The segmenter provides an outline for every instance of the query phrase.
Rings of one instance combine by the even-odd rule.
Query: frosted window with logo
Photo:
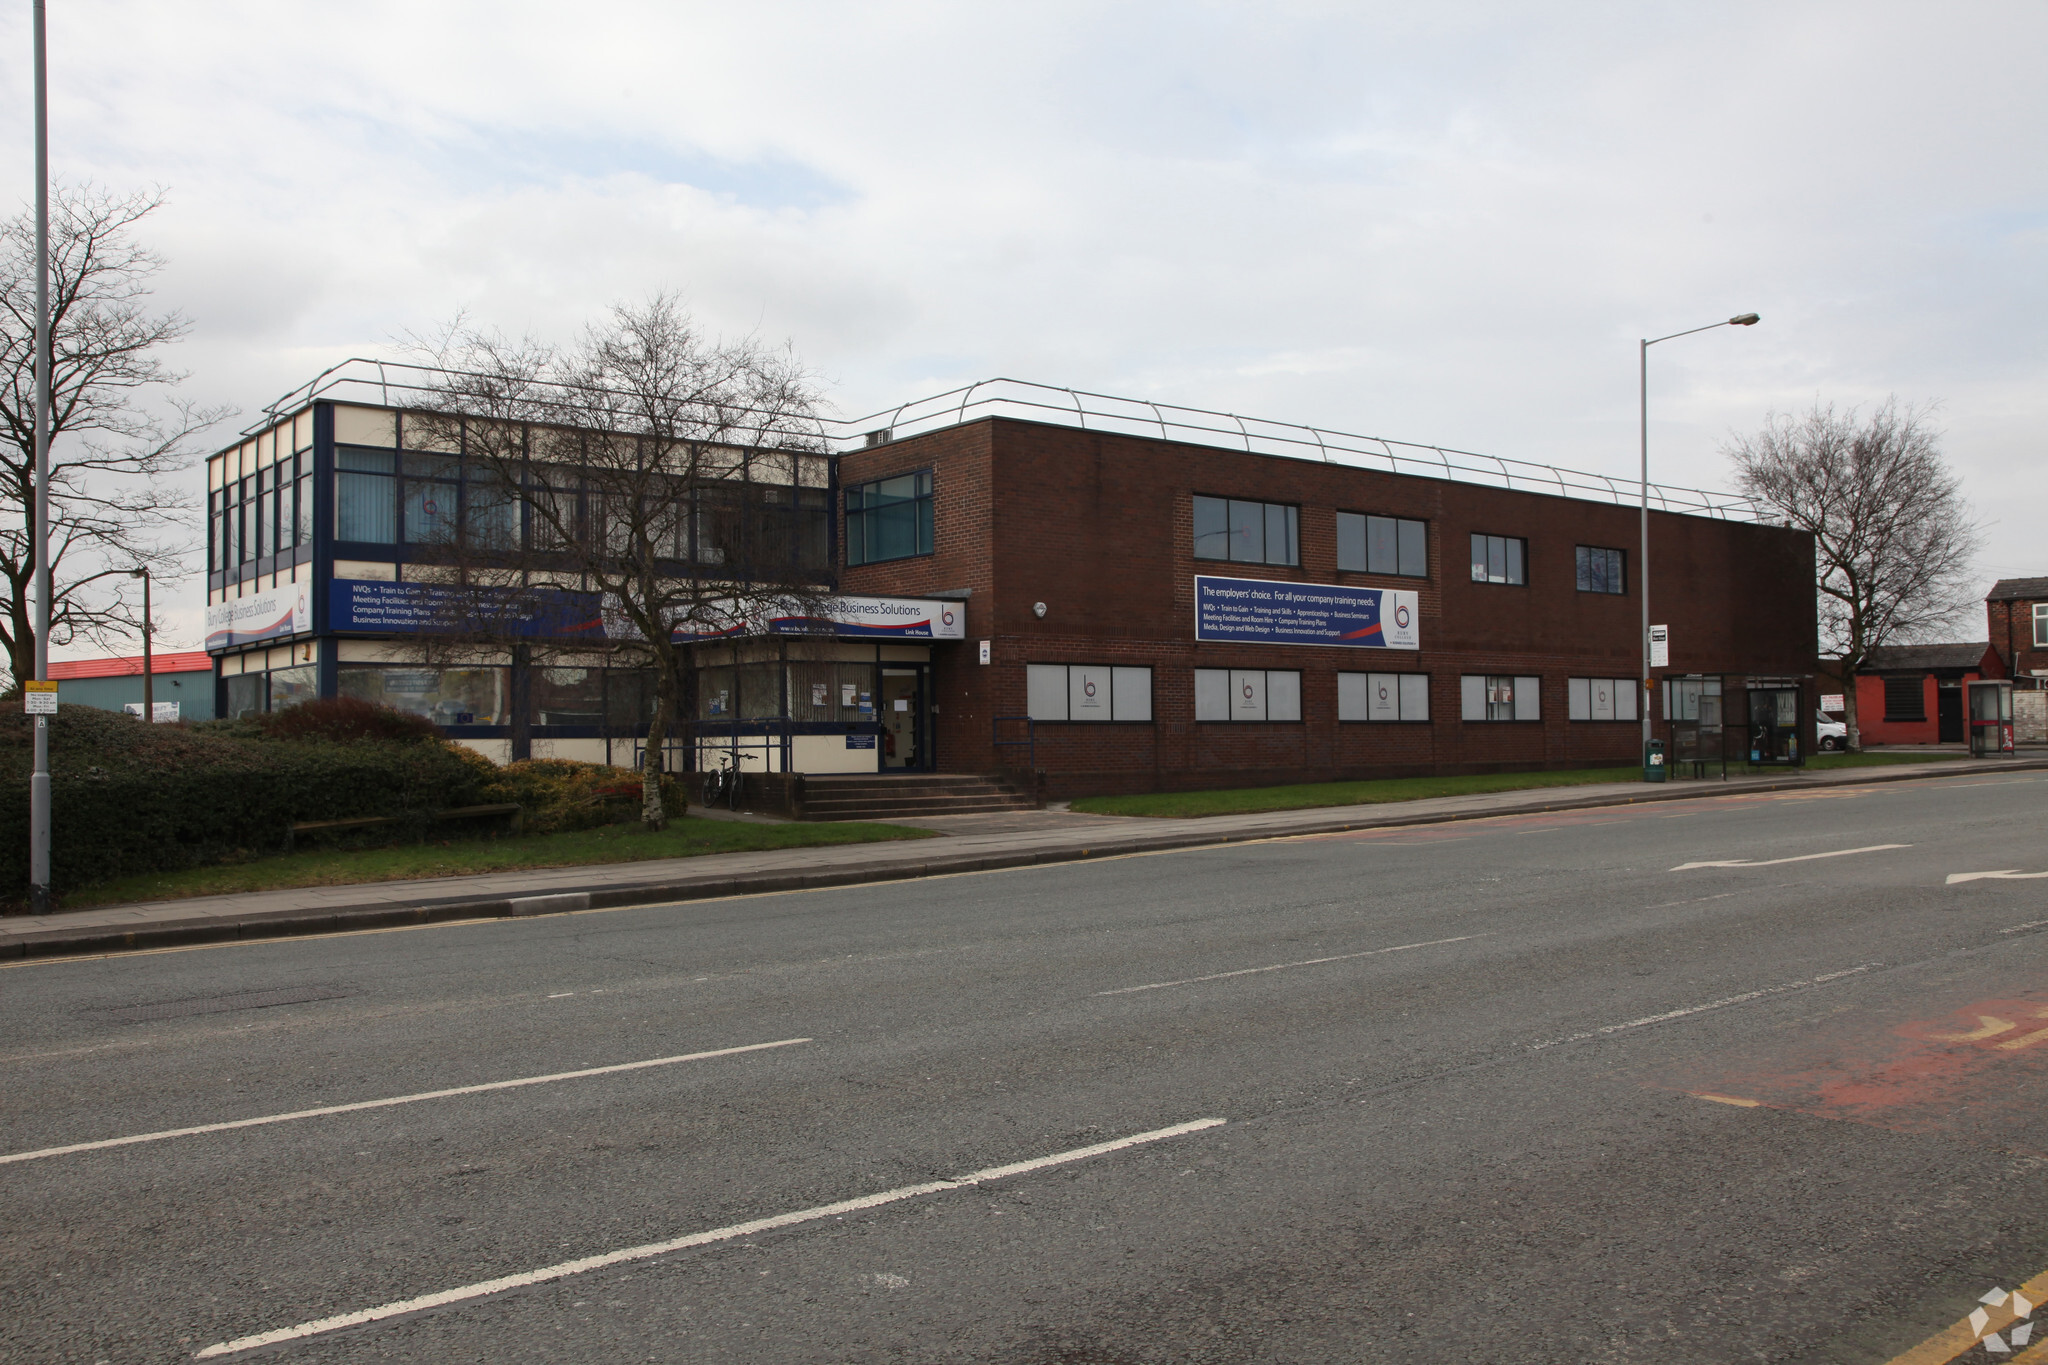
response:
[[[1339,720],[1377,722],[1424,721],[1428,719],[1428,678],[1426,674],[1360,673],[1339,673]]]
[[[1262,670],[1229,670],[1229,697],[1230,719],[1237,721],[1263,721],[1267,719],[1266,673]]]
[[[1027,664],[1027,704],[1033,721],[1071,721],[1075,722],[1148,721],[1152,719],[1152,669],[1088,664]]]
[[[1068,719],[1076,721],[1106,721],[1113,717],[1111,668],[1070,664],[1068,668]]]
[[[1293,722],[1301,720],[1301,695],[1300,672],[1284,670],[1195,670],[1197,720],[1235,722]]]
[[[1569,678],[1568,683],[1568,716],[1573,721],[1633,721],[1638,718],[1637,699],[1639,682],[1631,678]]]

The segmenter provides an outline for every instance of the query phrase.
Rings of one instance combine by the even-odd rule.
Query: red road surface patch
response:
[[[2048,986],[1941,1010],[1938,1001],[1904,1002],[1886,1010],[1858,1009],[1803,1023],[1740,1055],[1698,1058],[1656,1076],[1650,1084],[1724,1102],[1744,1103],[1912,1133],[1937,1133],[1998,1150],[2048,1157],[2048,1002]]]

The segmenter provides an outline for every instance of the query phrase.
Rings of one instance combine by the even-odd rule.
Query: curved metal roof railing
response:
[[[987,379],[850,420],[819,419],[814,437],[834,454],[993,416],[1197,444],[1622,505],[1637,503],[1641,486],[1633,480],[1429,444],[1417,443],[998,377]],[[351,357],[265,406],[266,419],[246,435],[319,399],[393,407],[428,406],[445,371],[410,363]],[[1747,495],[1652,483],[1649,498],[1660,510],[1740,521],[1763,521],[1762,509]],[[575,402],[564,397],[562,421],[573,425]],[[740,421],[734,431],[765,430]]]

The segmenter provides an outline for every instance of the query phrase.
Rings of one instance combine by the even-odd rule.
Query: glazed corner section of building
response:
[[[500,762],[536,756],[639,767],[655,698],[648,670],[617,667],[603,651],[577,657],[573,640],[551,639],[544,660],[529,663],[522,648],[424,650],[421,637],[444,615],[448,593],[434,554],[472,496],[460,454],[406,448],[404,410],[315,400],[208,460],[208,588],[205,648],[214,661],[218,713],[229,718],[277,710],[314,697],[358,697],[428,718],[451,738]],[[705,768],[723,759],[753,771],[865,772],[930,768],[929,642],[964,638],[964,610],[958,602],[835,595],[819,614],[757,622],[729,639],[676,639],[688,662],[686,704],[696,719],[696,755],[672,739],[668,766]],[[830,455],[732,448],[718,465],[733,504],[778,519],[793,576],[820,583],[831,575],[837,501]],[[599,599],[570,585],[557,596],[585,638],[604,629]],[[540,640],[561,623],[535,619],[522,631]],[[707,543],[690,548],[714,564],[727,552]]]
[[[1342,462],[1289,437],[1266,449],[1226,449],[1226,428],[1112,430],[1041,403],[986,407],[970,391],[936,420],[848,437],[836,452],[733,451],[730,480],[795,529],[793,571],[830,594],[822,612],[676,643],[686,660],[686,733],[666,759],[672,766],[798,773],[1029,773],[1044,796],[1458,772],[1638,765],[1645,705],[1660,737],[1695,761],[1798,762],[1813,745],[1815,630],[1810,537],[1760,522],[1731,500],[1653,488],[1651,602],[1672,643],[1647,702],[1639,682],[1641,578],[1633,488],[1529,465],[1498,479],[1453,461],[1353,453]],[[460,453],[409,450],[402,409],[319,398],[210,459],[208,640],[222,715],[274,710],[313,696],[359,696],[431,718],[451,737],[502,761],[531,755],[639,765],[653,699],[648,677],[554,645],[542,663],[513,648],[452,659],[420,649],[438,589],[425,549],[465,497]]]

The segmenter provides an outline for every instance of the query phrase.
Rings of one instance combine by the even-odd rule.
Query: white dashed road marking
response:
[[[808,1043],[810,1038],[796,1038],[536,1076],[505,1080],[222,1122],[85,1142],[23,1152],[0,1154],[0,1165],[96,1150],[397,1106],[425,1101],[646,1069]]]
[[[647,1244],[573,1260],[538,1269],[218,1343],[196,1353],[197,1358],[213,1358],[318,1335],[662,1255],[699,1246],[862,1211],[905,1200],[957,1190],[1218,1127],[1228,1122],[1221,1117],[1200,1119],[1068,1151],[977,1171],[963,1176],[904,1187]]]

